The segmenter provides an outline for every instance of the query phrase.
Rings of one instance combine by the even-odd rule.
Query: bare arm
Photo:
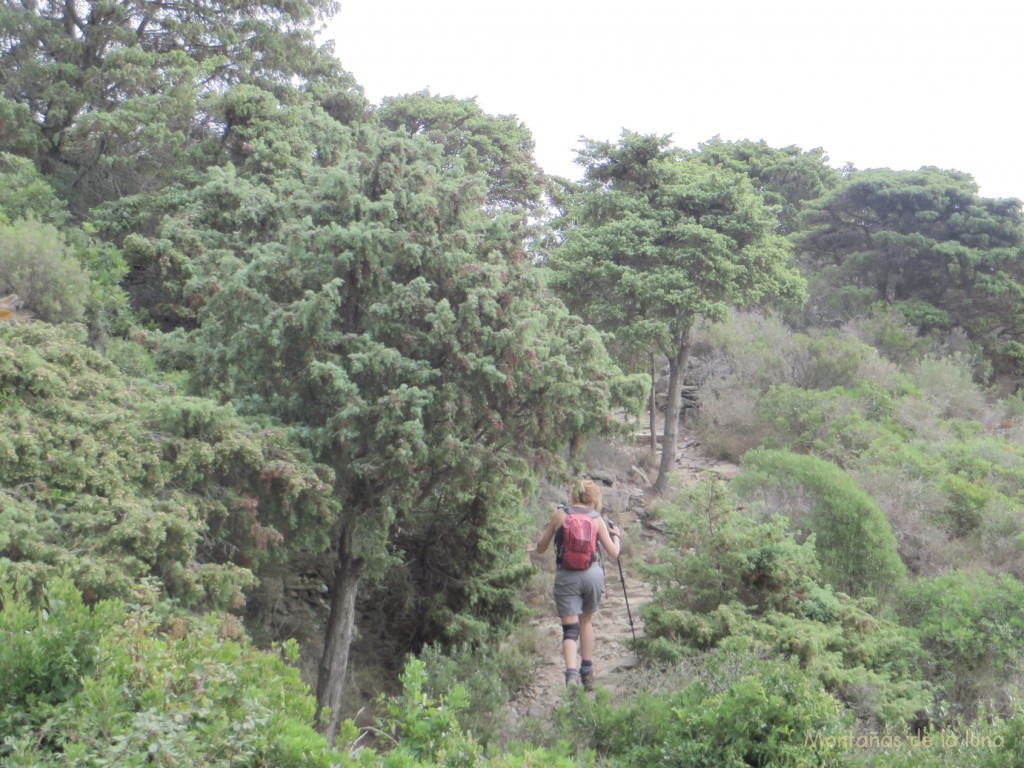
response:
[[[620,545],[621,541],[619,529],[614,526],[610,531],[603,518],[599,518],[598,532],[598,536],[603,548],[610,557],[617,558],[620,552]]]
[[[534,551],[539,554],[546,552],[553,538],[555,531],[563,524],[565,513],[560,509],[556,508],[552,513],[543,530],[536,544]]]

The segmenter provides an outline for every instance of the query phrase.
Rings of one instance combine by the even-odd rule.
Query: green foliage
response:
[[[68,226],[65,206],[56,197],[52,188],[27,159],[0,152],[0,293],[17,293],[37,319],[53,322],[84,320],[88,325],[92,342],[104,343],[110,333],[125,333],[130,325],[127,298],[119,285],[129,270],[118,250],[96,238],[92,227],[87,224],[80,229]]]
[[[527,127],[512,116],[493,116],[486,113],[471,99],[466,100],[432,95],[425,90],[414,94],[386,97],[376,114],[381,124],[389,129],[423,137],[441,147],[446,163],[460,163],[465,174],[486,176],[487,182],[487,205],[496,211],[518,211],[522,214],[538,214],[543,192],[542,173],[533,158],[534,141]]]
[[[383,724],[398,745],[399,754],[411,756],[418,764],[473,767],[478,764],[483,751],[469,734],[462,732],[457,716],[470,705],[464,687],[458,684],[436,698],[429,697],[424,689],[426,682],[426,669],[423,662],[413,658],[408,661],[401,677],[403,691],[399,696],[385,702],[386,716]],[[398,765],[392,757],[387,763]]]
[[[337,569],[333,616],[352,617],[357,584],[366,571],[372,584],[402,559],[428,558],[392,580],[411,601],[388,620],[426,619],[412,641],[480,642],[517,615],[516,590],[528,571],[509,554],[521,549],[512,522],[538,471],[557,474],[566,470],[565,447],[609,428],[607,415],[625,388],[597,333],[550,296],[525,252],[523,210],[490,210],[486,172],[467,174],[427,137],[363,125],[332,147],[334,162],[328,167],[286,168],[269,184],[222,169],[211,169],[191,191],[166,200],[171,207],[160,226],[161,238],[136,238],[131,247],[167,270],[168,299],[179,302],[181,332],[160,338],[168,363],[188,369],[195,388],[251,414],[263,414],[290,424],[316,459],[332,467],[341,514],[323,520],[312,530],[335,538]],[[317,687],[339,694],[346,655],[334,653],[324,667],[332,682]],[[335,621],[328,629],[336,639],[344,622]]]
[[[30,159],[0,151],[0,224],[6,224],[18,219],[31,219],[48,224],[60,225],[66,220],[67,214],[64,206],[58,201],[52,188],[38,172]],[[0,124],[6,125],[4,118],[0,116]],[[0,101],[0,112],[4,102]]]
[[[901,317],[881,312],[847,327],[846,333],[819,349],[830,350],[823,366],[807,354],[813,335],[794,332],[773,319],[737,312],[728,322],[700,328],[698,342],[714,348],[713,374],[701,388],[698,436],[702,444],[736,460],[752,448],[765,447],[813,455],[841,467],[881,511],[898,539],[901,558],[914,573],[933,575],[955,566],[971,566],[1023,576],[1020,559],[1024,510],[1019,494],[1024,458],[1012,417],[1015,399],[1000,403],[972,380],[973,359],[964,354],[938,355],[935,343],[917,336]],[[808,507],[807,493],[780,492],[774,503],[797,510]],[[807,389],[815,371],[843,372],[832,379],[832,389]],[[876,344],[889,337],[887,353],[904,365],[903,369],[876,354],[857,337]],[[767,485],[778,488],[787,482],[784,472]],[[845,363],[859,357],[855,374]]]
[[[383,549],[379,544],[392,521],[437,510],[467,524],[467,547],[496,544],[474,538],[483,520],[498,520],[530,484],[529,466],[559,468],[565,446],[576,436],[600,431],[615,396],[616,371],[596,335],[547,296],[512,227],[518,215],[490,219],[480,207],[486,193],[483,179],[436,166],[438,148],[421,139],[384,132],[367,137],[369,159],[347,146],[342,163],[312,174],[302,185],[283,184],[275,190],[219,181],[214,172],[186,210],[228,211],[217,220],[201,220],[232,253],[197,265],[190,290],[200,297],[199,327],[183,345],[197,385],[229,398],[245,411],[266,412],[302,428],[308,445],[337,471],[337,493],[349,507],[345,523],[367,535],[366,555],[378,562]],[[175,238],[189,236],[193,224],[184,212],[172,230]],[[226,208],[206,196],[230,195],[233,200],[252,191],[253,196]],[[252,220],[264,227],[257,239],[250,231]],[[566,401],[579,402],[580,408],[564,409]],[[508,530],[492,534],[507,542]]]
[[[7,8],[0,18],[0,54],[6,63],[0,76],[1,114],[13,124],[0,141],[0,149],[36,158],[41,170],[79,212],[121,195],[156,190],[186,175],[197,164],[223,160],[225,151],[244,150],[244,142],[234,143],[232,115],[218,110],[218,98],[239,84],[261,88],[286,103],[297,91],[296,82],[338,81],[340,69],[327,50],[315,45],[313,24],[338,8],[331,0],[304,3],[251,1],[234,3],[187,2],[156,12],[146,4],[126,3],[106,5],[86,14],[74,5],[46,0],[39,3]]]
[[[485,647],[477,649],[467,646],[445,652],[437,645],[426,646],[416,657],[424,664],[424,692],[435,700],[458,686],[462,686],[468,705],[456,715],[462,730],[470,733],[483,745],[494,744],[504,735],[507,727],[507,708],[511,691],[530,682],[531,673],[535,659],[505,642],[494,650]]]
[[[669,545],[659,551],[658,562],[643,569],[655,587],[654,599],[643,607],[648,653],[663,662],[674,662],[693,653],[736,643],[772,658],[792,658],[821,685],[839,697],[861,717],[895,723],[930,705],[928,690],[915,671],[923,652],[913,635],[892,622],[872,614],[873,600],[855,600],[833,590],[821,577],[813,538],[798,544],[787,530],[790,522],[783,517],[759,518],[737,509],[735,499],[721,487],[704,482],[666,511]]]
[[[659,508],[670,528],[671,547],[660,551],[658,563],[644,569],[658,584],[658,598],[655,603],[669,610],[685,609],[702,615],[735,601],[762,613],[768,610],[803,612],[806,593],[813,590],[818,568],[811,544],[799,544],[786,533],[788,520],[781,517],[745,519],[740,512],[730,507],[734,499],[726,489],[704,482],[691,494],[684,494],[670,509]],[[712,644],[721,638],[709,638]]]
[[[60,329],[35,323],[7,327],[0,338],[0,390],[6,395],[0,414],[0,560],[13,561],[13,571],[30,575],[38,583],[67,570],[90,599],[127,595],[139,577],[158,577],[170,595],[192,605],[240,606],[242,589],[252,581],[252,569],[281,543],[283,531],[293,546],[323,544],[323,534],[308,523],[332,515],[329,472],[298,457],[284,432],[241,420],[230,407],[176,395],[169,387],[124,377],[111,364]]]
[[[855,383],[865,352],[863,346],[846,339],[826,334],[798,338],[802,341],[808,363],[801,376],[801,386],[810,389],[823,390]]]
[[[126,610],[122,604],[103,600],[90,609],[83,605],[81,595],[68,578],[56,577],[35,601],[31,601],[32,585],[28,580],[11,578],[10,569],[0,565],[0,661],[5,672],[4,686],[0,696],[0,745],[23,729],[37,729],[45,723],[52,707],[64,704],[81,690],[81,679],[97,672],[100,639],[109,628],[125,622]]]
[[[938,170],[852,173],[842,184],[821,151],[714,139],[690,154],[627,131],[618,143],[586,143],[584,184],[566,186],[548,271],[534,268],[543,185],[528,129],[514,117],[487,115],[472,101],[412,93],[369,110],[358,86],[314,40],[314,23],[336,10],[334,0],[83,4],[44,0],[4,6],[0,32],[0,293],[17,292],[40,321],[81,323],[106,359],[86,349],[75,328],[0,326],[0,670],[0,761],[10,765],[105,764],[359,765],[832,764],[843,761],[844,705],[864,728],[879,721],[896,730],[933,699],[919,669],[937,681],[936,709],[952,706],[954,732],[1012,746],[1005,750],[922,751],[921,764],[1012,765],[1021,751],[1020,718],[968,717],[979,700],[1013,714],[1008,681],[1019,673],[1021,585],[1010,578],[948,574],[907,587],[899,607],[911,630],[880,617],[874,602],[844,594],[884,593],[903,578],[892,530],[914,570],[930,575],[964,559],[1022,575],[1024,460],[1012,425],[993,432],[992,407],[971,379],[1019,372],[1023,349],[1020,204],[982,199],[966,175]],[[760,444],[817,455],[751,452],[736,487],[790,519],[762,517],[708,491],[669,515],[671,546],[651,569],[657,595],[646,611],[650,657],[666,663],[707,653],[704,676],[674,694],[642,696],[623,709],[575,697],[562,717],[571,746],[499,748],[499,714],[518,659],[485,653],[520,616],[522,501],[540,475],[559,476],[584,437],[608,429],[612,408],[639,403],[637,379],[619,376],[596,332],[568,314],[543,279],[610,338],[629,365],[653,351],[671,353],[677,372],[685,370],[692,326],[702,324],[723,364],[700,395],[705,424],[733,457]],[[180,617],[178,609],[238,608],[266,559],[334,549],[333,597],[366,571],[361,632],[381,628],[380,656],[396,657],[432,642],[404,672],[405,693],[382,706],[395,749],[333,755],[309,728],[315,709],[294,671],[239,639],[232,616]],[[784,234],[798,244],[813,298],[804,318],[845,325],[843,334],[791,331],[775,321],[730,311],[803,295]],[[154,351],[200,394],[119,373],[154,375]],[[135,333],[124,286],[146,322],[177,333]],[[911,752],[894,750],[891,764],[913,764]],[[149,584],[175,607],[144,596]]]
[[[950,329],[953,324],[949,313],[924,301],[918,300],[909,300],[911,301],[897,302],[893,303],[893,309],[899,312],[911,326],[916,327],[922,334],[935,329]]]
[[[885,357],[901,365],[908,365],[920,359],[934,347],[934,343],[920,334],[920,329],[908,320],[905,314],[888,305],[877,303],[871,306],[870,311],[859,317],[854,322],[855,332],[865,343],[869,344]]]
[[[240,627],[232,616],[180,617],[162,632],[155,607],[141,590],[133,596],[143,604],[130,607],[118,599],[87,607],[69,579],[56,577],[35,601],[29,597],[29,585],[0,569],[0,654],[6,678],[0,697],[0,761],[9,766],[108,765],[153,765],[330,766],[342,759],[311,726],[315,704],[296,670],[284,663],[279,654],[257,651],[239,633]]]
[[[754,187],[762,196],[766,204],[777,214],[779,232],[787,234],[793,231],[799,214],[805,206],[837,187],[842,178],[841,172],[827,165],[828,158],[821,147],[805,151],[796,146],[772,148],[764,140],[757,142],[746,140],[732,142],[724,141],[717,136],[699,145],[698,157],[709,165],[724,167],[748,175]]]
[[[959,419],[976,421],[987,413],[989,409],[987,398],[972,379],[970,362],[961,355],[943,356],[926,355],[915,364],[911,369],[915,383],[934,410],[939,418],[948,420]]]
[[[25,303],[26,308],[41,320],[54,323],[80,321],[83,316],[89,292],[89,275],[69,253],[63,237],[53,225],[22,219],[9,224],[0,224],[0,294],[16,293]]]
[[[401,637],[404,642],[393,650],[396,659],[428,642],[452,649],[468,646],[480,647],[504,636],[525,614],[518,594],[533,575],[532,567],[520,556],[523,530],[528,526],[521,499],[513,487],[494,484],[490,491],[479,484],[471,494],[460,497],[447,488],[438,490],[406,517],[401,529],[392,536],[393,545],[400,551],[404,566],[388,571],[382,582],[366,593],[364,614],[373,615],[384,637]],[[496,491],[492,499],[484,494]]]
[[[585,316],[673,355],[681,335],[701,316],[721,321],[732,307],[750,306],[771,298],[795,299],[802,296],[803,283],[788,265],[788,251],[782,239],[773,234],[772,216],[745,178],[735,172],[709,166],[682,155],[665,138],[625,132],[617,144],[588,142],[579,162],[586,166],[586,184],[573,200],[565,218],[565,243],[548,256],[553,285],[573,307],[585,310]]]
[[[701,386],[696,427],[703,445],[735,461],[749,449],[765,445],[819,452],[840,463],[851,450],[858,450],[883,436],[891,421],[898,395],[909,386],[908,379],[856,336],[840,332],[794,332],[777,318],[753,312],[735,312],[726,322],[699,326],[695,343],[713,348],[712,376]]]
[[[1024,585],[1010,575],[995,577],[983,572],[958,571],[918,581],[906,589],[900,602],[899,611],[905,622],[915,628],[928,654],[927,661],[929,674],[950,703],[953,714],[972,714],[982,700],[999,700],[1004,696],[1019,693],[1007,683],[1020,671],[1020,661],[1024,651]]]
[[[747,503],[754,502],[766,512],[788,516],[797,535],[803,538],[813,535],[816,556],[822,567],[822,577],[837,589],[855,595],[872,595],[882,598],[898,588],[905,575],[905,569],[900,559],[892,529],[874,501],[854,483],[848,474],[834,465],[815,457],[782,451],[759,450],[746,453],[743,462],[744,472],[736,479],[736,491]]]
[[[803,299],[804,282],[790,262],[788,242],[774,230],[776,221],[746,176],[731,170],[706,164],[671,147],[669,138],[624,131],[618,143],[588,141],[577,161],[586,168],[584,184],[569,199],[560,223],[562,238],[546,259],[551,285],[577,313],[615,336],[619,345],[669,357],[670,378],[661,464],[654,489],[664,493],[675,456],[683,377],[690,354],[692,328],[700,318],[723,321],[733,308],[753,307],[775,300],[790,301]]]
[[[1012,318],[1018,316],[1024,281],[1019,262],[1019,251],[1024,239],[1024,218],[1018,201],[979,198],[976,184],[968,174],[925,167],[916,171],[871,170],[851,174],[837,189],[819,200],[805,212],[796,242],[800,257],[808,270],[827,269],[832,285],[851,285],[865,290],[863,310],[878,300],[900,308],[908,320],[924,330],[963,327],[985,350],[999,369],[1013,371],[1013,357],[1003,352],[1007,342],[1020,342],[1023,329]],[[826,322],[843,321],[848,317],[824,316]]]
[[[3,163],[7,165],[10,157],[17,155],[28,159],[37,155],[39,140],[32,113],[28,105],[23,103],[17,103],[0,94],[0,123],[3,127],[4,133],[3,150],[0,154],[4,158]]]
[[[848,764],[852,766],[870,766],[874,768],[944,768],[952,765],[958,768],[1020,768],[1024,738],[1020,705],[1016,702],[1009,716],[1003,717],[983,710],[969,723],[961,719],[940,730],[929,730],[919,734],[909,735],[903,732],[859,735],[849,734],[845,740],[849,754]]]
[[[851,721],[843,715],[841,705],[792,661],[755,658],[737,644],[710,657],[703,676],[673,693],[654,695],[641,691],[626,705],[612,706],[605,691],[593,697],[575,697],[557,713],[559,734],[576,742],[579,748],[590,748],[609,765],[635,766],[670,765],[746,766],[751,765],[826,765],[839,758],[842,750],[824,738],[845,732]]]
[[[517,743],[508,743],[488,751],[460,722],[473,704],[463,685],[457,683],[447,687],[432,678],[431,669],[422,661],[411,657],[407,662],[400,677],[403,687],[401,694],[378,701],[382,712],[378,726],[370,729],[353,743],[353,761],[344,765],[379,766],[386,768],[436,768],[452,766],[489,766],[496,768],[579,768],[593,765],[592,761],[585,762],[572,758],[567,743],[561,743],[549,748]],[[376,737],[375,748],[364,747],[360,744],[368,734]]]
[[[891,389],[866,384],[855,389],[808,390],[787,385],[772,386],[763,396],[756,407],[757,424],[767,447],[784,448],[803,453],[814,453],[845,465],[851,463],[851,458],[878,442],[901,441],[903,437],[889,417],[893,414],[895,403]]]

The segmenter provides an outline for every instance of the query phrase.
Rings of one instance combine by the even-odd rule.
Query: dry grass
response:
[[[701,407],[694,425],[694,430],[704,450],[714,458],[736,462],[745,452],[762,444],[764,436],[756,413],[758,394],[738,380],[731,377],[723,381],[718,381],[701,392]]]
[[[639,466],[641,462],[646,460],[649,452],[643,447],[633,447],[603,439],[591,440],[585,447],[581,459],[590,472],[608,472],[614,474],[618,482],[624,482],[628,477],[633,466]]]

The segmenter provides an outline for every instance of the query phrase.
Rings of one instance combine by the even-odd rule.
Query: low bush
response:
[[[683,765],[687,766],[826,765],[837,759],[841,751],[833,737],[848,730],[852,721],[843,714],[842,706],[791,660],[757,658],[738,642],[708,657],[701,677],[676,692],[657,694],[640,692],[626,705],[612,706],[607,693],[599,692],[594,698],[575,696],[556,713],[556,734],[575,743],[580,754],[595,753],[602,764],[620,766]]]
[[[53,225],[22,219],[9,224],[0,224],[0,295],[17,294],[31,313],[40,320],[52,323],[77,322],[83,318],[90,293],[89,274],[70,253],[63,236]]]
[[[871,595],[882,598],[898,587],[905,574],[905,567],[900,559],[896,539],[888,522],[872,499],[856,485],[847,473],[830,463],[815,457],[782,451],[758,450],[744,455],[743,472],[733,483],[742,500],[756,505],[766,513],[786,515],[800,539],[813,535],[817,560],[822,565],[822,577],[838,590],[856,595]]]
[[[789,531],[789,520],[780,516],[767,519],[741,507],[727,489],[714,483],[703,483],[671,505],[661,505],[667,528],[667,545],[659,550],[657,562],[642,570],[654,587],[653,600],[641,609],[645,624],[644,652],[653,664],[667,664],[735,642],[768,658],[793,659],[819,685],[837,696],[865,721],[893,723],[912,718],[931,704],[931,691],[918,670],[924,653],[912,632],[874,613],[877,605],[873,599],[856,600],[835,591],[822,579],[813,537],[799,544]]]
[[[204,617],[170,616],[142,589],[136,591],[134,607],[118,599],[87,607],[70,579],[58,578],[34,599],[27,581],[12,580],[0,569],[0,667],[4,668],[5,684],[0,692],[0,761],[9,766],[122,765],[215,765],[297,767],[334,766],[342,759],[312,727],[316,703],[295,669],[284,662],[281,653],[260,652],[248,643],[236,618],[216,613]],[[288,656],[298,652],[293,643],[281,650]]]
[[[424,666],[425,677],[423,691],[433,699],[439,699],[457,686],[462,686],[465,693],[467,706],[455,714],[462,730],[470,733],[484,745],[496,742],[503,733],[510,691],[525,683],[524,672],[531,668],[530,659],[516,652],[516,648],[506,647],[494,652],[466,647],[445,653],[435,644],[423,649],[417,656]]]
[[[995,577],[983,572],[953,571],[943,575],[918,581],[905,589],[899,602],[899,612],[905,623],[915,629],[926,652],[926,671],[949,706],[951,716],[971,715],[981,703],[1005,706],[1020,695],[1020,690],[1011,682],[1022,670],[1024,655],[1024,584],[1009,575]]]

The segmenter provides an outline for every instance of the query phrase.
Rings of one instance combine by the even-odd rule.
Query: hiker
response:
[[[594,673],[592,662],[594,648],[593,615],[598,609],[604,588],[605,578],[600,556],[596,549],[597,541],[609,556],[617,559],[620,549],[620,533],[614,525],[601,517],[601,490],[595,483],[584,479],[571,490],[571,507],[559,506],[553,511],[535,547],[537,553],[544,553],[553,539],[556,553],[556,577],[554,587],[554,597],[563,632],[562,649],[565,662],[565,677],[567,686],[582,682],[585,690],[592,690]],[[566,551],[566,520],[571,514],[575,521],[583,515],[582,524],[593,528],[588,562],[577,562]],[[580,665],[577,669],[577,643],[579,649]]]

